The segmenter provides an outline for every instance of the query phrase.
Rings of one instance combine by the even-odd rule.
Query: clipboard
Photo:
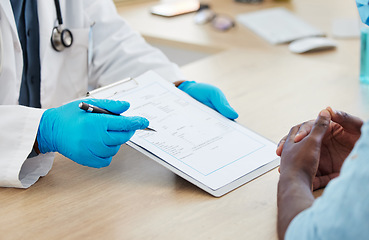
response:
[[[138,82],[133,78],[129,77],[111,84],[99,88],[88,92],[86,93],[86,97],[88,97],[97,98],[94,96],[98,96],[99,93],[101,93],[105,92],[106,98],[113,98],[116,94],[127,91],[131,90],[139,86]]]
[[[197,101],[162,78],[152,70],[136,78],[128,78],[102,88],[89,92],[87,97],[98,98],[106,98],[131,102],[131,107],[123,115],[147,117],[150,122],[150,126],[158,132],[137,131],[127,144],[147,156],[176,174],[197,186],[215,197],[219,197],[233,190],[278,166],[280,161],[279,157],[275,154],[276,144],[254,132],[227,118],[210,108]]]

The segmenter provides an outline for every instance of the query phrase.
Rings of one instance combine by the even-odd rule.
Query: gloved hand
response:
[[[42,116],[39,126],[37,137],[38,147],[41,153],[54,152],[58,152],[76,162],[82,165],[92,167],[99,168],[104,167],[109,165],[113,156],[118,152],[120,145],[126,142],[132,137],[136,130],[148,127],[149,123],[147,119],[140,117],[134,117],[116,116],[107,114],[91,113],[81,110],[78,105],[82,101],[80,100],[59,107],[46,110]],[[112,112],[120,114],[129,108],[129,103],[121,101],[90,99],[85,99],[84,102],[106,109]]]
[[[185,81],[178,86],[178,88],[185,92],[195,99],[204,104],[217,111],[226,117],[230,119],[234,119],[238,118],[238,114],[229,104],[225,96],[222,91],[218,88],[209,84],[201,83],[197,83],[193,81]]]

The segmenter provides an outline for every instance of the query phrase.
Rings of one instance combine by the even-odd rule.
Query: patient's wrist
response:
[[[310,187],[311,188],[313,180],[313,176],[312,176],[301,169],[297,169],[289,168],[282,171],[281,170],[280,181],[283,185],[284,183],[288,184],[292,182],[302,185],[305,185]]]

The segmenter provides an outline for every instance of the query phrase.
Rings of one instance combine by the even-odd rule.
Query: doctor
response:
[[[223,94],[219,89],[210,85],[186,81],[177,66],[169,61],[160,51],[147,44],[140,35],[133,31],[117,13],[111,0],[37,0],[1,0],[0,5],[0,107],[1,114],[0,125],[0,186],[26,188],[35,183],[40,176],[45,176],[52,167],[54,152],[58,152],[80,164],[92,167],[102,167],[107,166],[122,144],[129,140],[136,130],[146,128],[149,124],[147,119],[139,117],[128,117],[86,113],[78,108],[78,101],[62,104],[83,96],[90,89],[96,88],[127,77],[134,77],[152,69],[168,81],[175,82],[178,87],[199,101],[215,109],[232,120],[238,117],[237,113],[231,108]],[[120,114],[130,108],[127,102],[104,100],[88,100],[92,104]]]

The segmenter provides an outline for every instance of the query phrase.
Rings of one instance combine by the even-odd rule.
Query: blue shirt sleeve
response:
[[[369,239],[369,121],[363,125],[361,136],[354,148],[342,166],[340,176],[330,182],[326,188],[322,196],[316,200],[312,206],[296,216],[290,224],[286,233],[285,239],[297,239],[301,240],[308,239],[333,239],[337,240],[346,239]]]

